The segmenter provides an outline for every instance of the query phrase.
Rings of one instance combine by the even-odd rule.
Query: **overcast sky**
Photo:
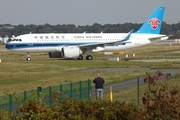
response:
[[[64,24],[86,25],[91,25],[95,23],[98,23],[102,25],[107,24],[117,24],[121,23],[122,24],[127,22],[136,23],[143,23],[149,16],[154,10],[158,6],[166,6],[165,17],[164,15],[164,20],[167,24],[178,23],[180,22],[180,0],[0,0],[0,24],[6,24],[17,25],[21,24],[26,25],[32,24],[41,25],[47,23],[51,25]]]

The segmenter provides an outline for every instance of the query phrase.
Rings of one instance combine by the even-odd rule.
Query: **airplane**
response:
[[[134,33],[132,29],[129,33],[90,33],[83,32],[85,33],[33,33],[21,35],[14,37],[11,41],[6,44],[6,48],[13,51],[26,52],[28,53],[27,60],[30,61],[31,59],[31,54],[29,53],[38,52],[48,52],[49,57],[52,58],[62,58],[66,59],[71,58],[77,58],[78,60],[82,60],[83,58],[83,54],[87,54],[86,59],[88,60],[92,60],[93,58],[91,55],[92,52],[115,52],[123,50],[130,49],[150,44],[150,43],[154,42],[168,39],[168,36],[161,34],[160,33],[163,18],[165,9],[165,6],[158,6],[144,23],[138,31],[135,32]]]

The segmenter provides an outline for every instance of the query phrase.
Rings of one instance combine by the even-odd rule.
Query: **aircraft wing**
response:
[[[114,44],[125,41],[129,39],[134,30],[132,29],[125,38],[117,41],[103,42],[92,44],[87,44],[79,45],[78,47],[82,48],[86,48],[95,49],[97,47],[104,47],[105,44]]]

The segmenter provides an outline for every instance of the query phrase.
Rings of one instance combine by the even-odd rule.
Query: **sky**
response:
[[[43,25],[47,23],[53,25],[73,24],[77,26],[92,25],[96,23],[103,25],[106,24],[113,24],[136,23],[143,23],[150,15],[154,11],[157,6],[166,6],[165,14],[163,19],[167,24],[180,23],[180,0],[0,0],[0,24],[4,24],[19,25],[19,24],[26,25],[34,24],[35,25]]]

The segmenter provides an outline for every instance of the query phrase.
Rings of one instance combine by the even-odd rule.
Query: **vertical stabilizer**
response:
[[[164,12],[165,12],[165,8],[164,6],[161,6],[157,7],[154,11],[142,26],[136,33],[140,33],[151,34],[159,34],[160,32],[163,20]]]

